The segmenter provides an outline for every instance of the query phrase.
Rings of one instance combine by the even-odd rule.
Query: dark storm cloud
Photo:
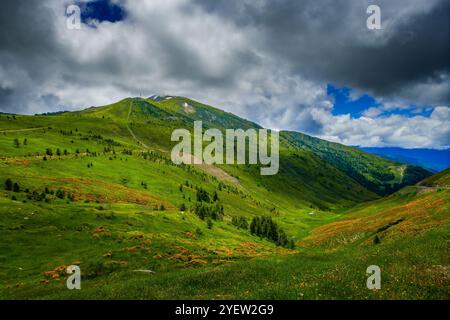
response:
[[[448,131],[434,129],[450,127],[449,89],[450,77],[448,57],[448,0],[376,0],[381,7],[383,31],[370,31],[366,27],[368,1],[294,0],[243,0],[237,1],[213,0],[102,0],[101,5],[115,3],[124,11],[114,19],[100,12],[100,21],[84,18],[89,25],[83,25],[81,30],[69,30],[66,26],[65,8],[70,4],[87,3],[84,7],[95,6],[91,0],[3,0],[0,5],[0,112],[31,113],[78,109],[96,105],[105,105],[129,96],[160,94],[187,96],[245,117],[270,128],[297,130],[346,144],[421,146],[431,147],[448,145]],[[366,117],[355,119],[347,115],[333,116],[333,99],[326,94],[329,83],[337,86],[344,85],[351,87],[350,98],[367,92],[375,97],[377,105],[363,113]],[[427,106],[432,114],[428,117],[385,116],[388,111],[397,108],[410,108],[414,104]]]
[[[49,9],[43,1],[6,0],[1,2],[0,21],[0,111],[17,113],[49,110],[56,110],[59,106],[55,103],[58,99],[48,99],[49,95],[36,93],[34,87],[45,82],[49,75],[62,71],[67,56],[56,39],[55,30],[51,22],[55,17],[54,12]]]
[[[407,89],[421,82],[439,85],[444,81],[441,76],[450,73],[449,53],[449,22],[450,2],[446,0],[431,2],[429,6],[424,6],[424,1],[371,1],[370,4],[378,4],[381,8],[383,30],[375,31],[366,29],[366,9],[369,3],[365,1],[330,0],[318,1],[314,0],[296,1],[283,0],[279,1],[245,1],[239,2],[223,0],[214,1],[204,0],[194,0],[197,4],[212,14],[217,14],[231,20],[244,27],[250,26],[260,30],[260,37],[256,42],[279,59],[290,63],[291,70],[314,79],[352,87],[367,91],[380,96],[392,96],[400,91],[408,98],[416,99],[421,97]],[[450,99],[449,90],[443,90],[430,101],[420,101],[426,103],[448,103]]]

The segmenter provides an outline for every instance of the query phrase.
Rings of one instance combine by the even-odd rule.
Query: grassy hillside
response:
[[[90,214],[89,205],[75,212],[55,207],[56,212],[29,219],[41,220],[27,223],[22,232],[30,232],[34,241],[25,237],[13,238],[8,233],[8,238],[24,247],[16,246],[10,256],[19,255],[28,247],[36,256],[51,256],[53,250],[57,251],[53,260],[42,260],[40,268],[47,271],[48,276],[34,272],[36,261],[24,258],[11,266],[7,284],[2,291],[2,298],[22,298],[37,297],[49,299],[71,298],[96,299],[171,299],[175,298],[196,299],[449,299],[449,284],[448,189],[425,191],[420,188],[409,187],[385,199],[376,201],[351,210],[338,221],[313,229],[310,235],[298,243],[298,249],[294,251],[270,246],[256,237],[247,242],[245,233],[223,225],[211,232],[191,217],[176,213],[164,219],[164,214],[134,214],[131,219],[120,211],[115,217],[101,221],[103,227],[95,228],[101,219]],[[58,267],[68,263],[79,263],[87,273],[83,279],[83,289],[78,292],[66,290]],[[379,265],[382,271],[382,290],[370,291],[365,286],[367,265]],[[45,232],[31,232],[31,223],[46,225]],[[17,209],[13,213],[17,224],[23,224],[23,212]],[[132,271],[143,267],[157,271],[153,274]],[[204,232],[185,232],[197,224]],[[47,246],[58,235],[58,245]],[[179,236],[167,236],[164,230]],[[223,246],[217,248],[218,238]],[[381,239],[374,243],[375,235]],[[84,221],[81,227],[77,221]],[[133,231],[138,227],[140,232]]]
[[[379,200],[373,189],[399,181],[410,183],[417,181],[405,179],[410,168],[335,144],[338,161],[331,161],[319,150],[310,148],[296,138],[296,134],[283,135],[280,150],[280,172],[274,176],[260,176],[258,166],[239,165],[201,166],[175,165],[170,161],[171,133],[175,128],[192,128],[192,120],[202,120],[205,128],[260,128],[255,124],[217,109],[180,97],[154,99],[129,98],[108,106],[88,109],[82,111],[44,116],[0,115],[0,231],[0,298],[301,298],[364,298],[401,297],[402,288],[378,295],[360,289],[364,285],[365,265],[382,247],[389,256],[399,241],[415,252],[410,259],[417,259],[420,252],[437,245],[430,258],[420,260],[425,266],[440,260],[442,241],[439,228],[432,228],[438,235],[419,246],[401,237],[389,242],[380,233],[381,247],[367,244],[365,253],[358,247],[340,245],[331,249],[342,250],[342,255],[329,252],[328,240],[320,241],[315,238],[319,229],[360,214],[375,215],[385,207],[430,195],[437,204],[418,213],[425,225],[435,223],[434,210],[438,210],[436,221],[447,221],[440,208],[447,209],[448,190],[442,187],[412,195],[397,193],[386,200]],[[294,247],[252,233],[248,226],[254,217],[269,216],[277,225],[279,240],[283,232]],[[64,265],[77,264],[82,268],[83,288],[79,293],[65,289]],[[443,288],[430,283],[432,290],[420,294],[411,286],[404,297],[444,297]],[[338,288],[326,281],[336,266],[346,271],[335,278]],[[382,172],[401,172],[394,178],[375,175],[378,169]],[[367,167],[362,180],[348,172],[362,172],[360,161]],[[367,242],[374,236],[372,229],[363,229]],[[307,138],[317,144],[328,145],[323,140]],[[377,182],[367,186],[364,179]],[[413,275],[402,269],[406,278]],[[383,215],[386,224],[393,222]],[[442,234],[448,226],[442,223]]]
[[[380,195],[386,195],[396,191],[405,186],[413,184],[431,175],[431,172],[417,166],[403,164],[370,154],[355,148],[349,147],[343,145],[322,140],[315,138],[296,132],[283,132],[283,137],[287,144],[296,148],[300,148],[311,151],[332,165],[346,173],[368,189]]]

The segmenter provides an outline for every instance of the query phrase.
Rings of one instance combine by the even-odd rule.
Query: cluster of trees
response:
[[[133,154],[132,150],[126,149],[125,148],[122,152],[122,154],[127,155],[131,155],[129,156],[133,155]]]
[[[61,199],[65,199],[67,195],[69,200],[74,201],[73,195],[69,195],[61,189],[59,189],[55,192],[56,191],[51,190],[47,187],[45,187],[44,191],[40,193],[36,191],[31,192],[28,188],[23,191],[28,194],[26,198],[30,200],[41,201],[51,201],[47,197],[47,195],[53,195],[57,198]],[[5,190],[12,191],[17,193],[21,191],[20,185],[16,182],[14,182],[9,177],[5,182]],[[14,195],[13,200],[17,199]]]
[[[47,195],[53,195],[60,199],[62,199],[66,198],[66,194],[67,195],[69,199],[69,200],[74,201],[73,195],[68,195],[66,193],[66,192],[61,189],[59,189],[55,192],[56,191],[50,190],[47,186],[43,192],[39,194],[36,190],[31,193],[27,192],[29,193],[28,198],[30,200],[34,200],[39,201],[46,200],[48,203],[49,199],[48,200]]]
[[[219,200],[217,192],[215,190],[212,196],[204,189],[200,187],[197,187],[196,190],[196,198],[197,202],[203,202],[210,203],[212,200],[212,202],[216,202]]]
[[[140,155],[146,160],[149,160],[154,162],[163,161],[167,160],[167,158],[160,154],[161,153],[150,151],[146,151],[148,152],[144,152]]]
[[[249,224],[248,226],[248,222],[246,218],[241,216],[239,217],[233,216],[231,221],[233,225],[239,228],[241,228],[247,230],[248,230]]]
[[[73,131],[71,129],[70,131],[64,130],[60,130],[59,133],[66,136],[73,135]]]
[[[12,183],[14,182],[9,178],[5,180],[5,190],[10,191],[16,192],[20,192],[20,187],[18,183],[16,182]]]
[[[223,206],[217,203],[211,204],[209,204],[201,202],[197,202],[193,207],[193,211],[200,219],[205,220],[211,219],[214,220],[219,221],[223,220],[224,212]]]
[[[21,144],[20,143],[19,139],[17,138],[15,138],[14,141],[14,146],[17,148],[19,148]],[[28,145],[28,140],[25,138],[23,141],[23,145],[25,146]]]
[[[196,190],[196,198],[197,202],[204,202],[209,203],[210,201],[210,196],[208,192],[204,189],[200,187],[197,187]]]
[[[224,210],[223,205],[219,204],[218,201],[219,200],[218,195],[216,191],[212,195],[204,189],[200,187],[196,187],[196,201],[197,201],[192,210],[201,220],[206,220],[208,229],[212,229],[213,225],[213,220],[219,221],[223,220],[224,214]],[[189,186],[189,182],[187,180],[185,185]],[[182,187],[179,189],[182,190]]]
[[[250,231],[252,235],[255,235],[272,241],[279,246],[293,249],[295,246],[294,241],[289,239],[288,238],[284,230],[280,227],[273,221],[271,217],[267,216],[263,216],[259,217],[254,217],[251,222],[250,227]]]

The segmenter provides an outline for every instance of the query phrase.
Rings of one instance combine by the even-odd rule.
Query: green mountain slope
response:
[[[317,229],[350,215],[349,208],[355,205],[368,206],[364,202],[380,198],[344,169],[354,167],[353,171],[361,172],[356,155],[345,156],[356,150],[338,145],[340,162],[328,160],[322,152],[308,148],[296,138],[281,132],[280,171],[276,176],[260,176],[259,166],[243,165],[197,166],[173,164],[170,159],[171,133],[176,128],[192,128],[192,120],[202,120],[205,128],[260,128],[256,124],[203,104],[181,97],[161,97],[157,99],[129,98],[107,106],[46,116],[0,115],[0,233],[0,298],[177,298],[285,297],[300,298],[300,288],[290,286],[291,276],[306,273],[312,284],[318,279],[313,273],[325,276],[336,262],[345,267],[354,262],[357,252],[347,252],[343,257],[324,255],[321,244],[314,248],[304,245]],[[294,249],[276,245],[272,238],[251,233],[248,227],[253,218],[269,216],[285,234],[288,240],[297,244]],[[64,284],[64,265],[79,264],[83,275],[83,292],[68,292]],[[363,153],[365,166],[373,168],[363,176],[368,180],[373,178],[378,167],[387,172],[404,166]],[[226,284],[235,270],[245,270],[235,278],[243,285]],[[393,182],[378,176],[377,187]],[[215,279],[220,285],[210,286],[206,279]],[[318,298],[313,289],[306,292],[307,296]],[[314,143],[328,145],[322,140],[310,138]],[[134,270],[151,270],[156,274],[140,273]],[[327,297],[338,297],[329,288]]]
[[[300,148],[311,151],[326,161],[347,174],[368,189],[380,195],[384,195],[389,194],[407,185],[411,185],[431,175],[431,172],[417,166],[407,165],[396,162],[364,152],[358,149],[318,139],[296,132],[283,132],[282,136],[285,140],[285,143],[295,148]]]
[[[224,165],[218,166],[230,175],[238,178],[241,184],[250,189],[254,189],[255,185],[259,187],[259,194],[267,194],[262,199],[267,199],[270,192],[274,203],[284,204],[283,198],[287,197],[298,202],[297,208],[308,207],[323,209],[349,204],[375,198],[374,194],[358,184],[356,181],[323,160],[312,152],[299,149],[291,150],[281,143],[280,150],[281,158],[280,171],[278,175],[271,177],[260,177],[258,166],[230,166]],[[96,117],[105,120],[112,120],[130,128],[142,146],[159,151],[169,158],[170,149],[176,144],[170,141],[171,132],[178,128],[185,128],[192,131],[194,120],[202,120],[204,129],[211,128],[218,128],[223,130],[227,128],[258,129],[258,125],[230,114],[185,98],[175,97],[159,102],[147,99],[126,99],[110,106],[93,109],[80,112],[85,117]],[[73,116],[66,113],[66,117]]]

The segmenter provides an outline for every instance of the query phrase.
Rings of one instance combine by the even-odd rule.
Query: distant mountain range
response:
[[[437,150],[435,149],[408,149],[396,147],[369,147],[367,148],[360,148],[361,150],[393,160],[405,163],[422,166],[423,167],[434,172],[440,172],[450,167],[450,149]]]

